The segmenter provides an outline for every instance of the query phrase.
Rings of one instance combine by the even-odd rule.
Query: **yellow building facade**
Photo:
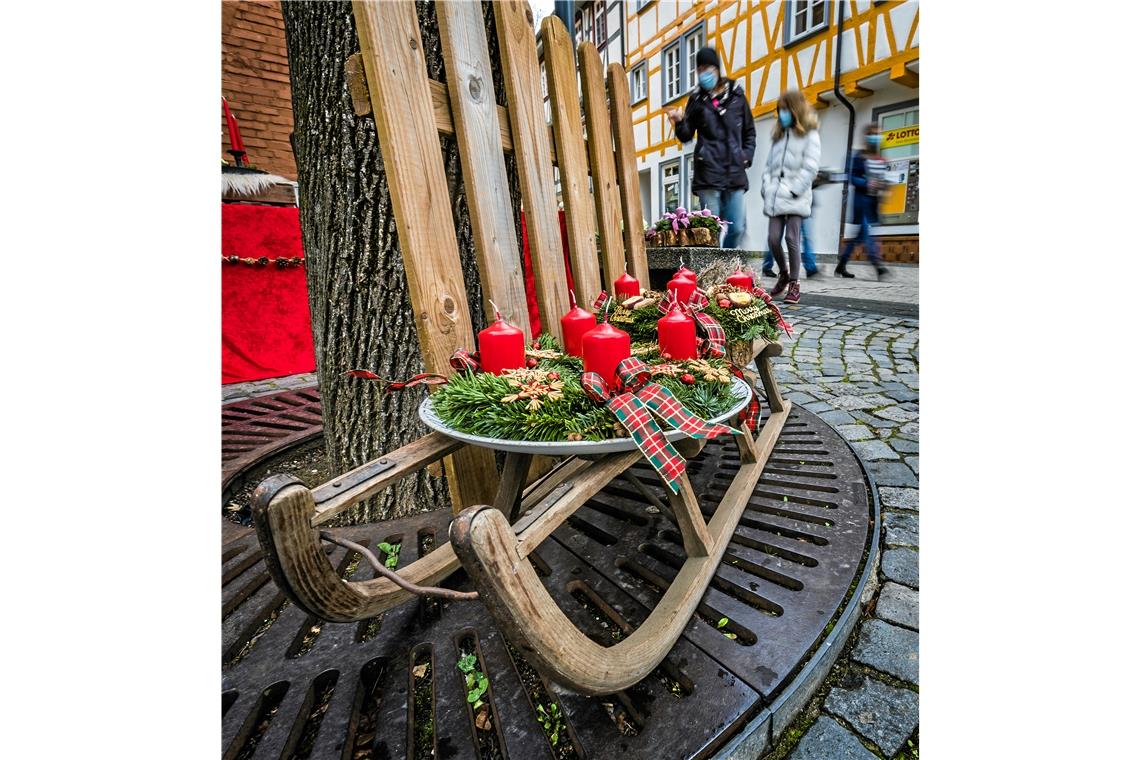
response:
[[[676,139],[666,109],[683,108],[696,83],[695,51],[706,44],[717,49],[724,74],[738,82],[748,96],[757,130],[757,152],[749,173],[751,190],[746,196],[748,231],[744,246],[757,251],[766,247],[766,223],[758,190],[760,172],[766,158],[776,101],[782,91],[799,88],[819,111],[823,149],[821,166],[842,171],[846,156],[849,112],[833,94],[836,56],[839,52],[841,91],[856,110],[854,148],[860,147],[863,126],[874,121],[886,133],[883,150],[897,184],[884,203],[880,229],[888,259],[917,262],[919,141],[918,137],[919,9],[917,1],[843,2],[842,45],[839,36],[839,2],[824,0],[631,0],[623,4],[625,65],[630,77],[632,112],[644,215],[649,222],[678,205],[696,205],[690,190],[694,141],[682,146]],[[840,240],[840,185],[820,187],[812,216],[813,246],[819,253],[835,253]],[[848,225],[844,238],[855,231]]]

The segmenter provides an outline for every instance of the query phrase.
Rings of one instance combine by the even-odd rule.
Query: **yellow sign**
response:
[[[900,214],[905,212],[907,183],[910,159],[903,159],[888,162],[886,173],[889,184],[880,200],[879,210],[881,214]]]
[[[915,144],[919,144],[919,127],[917,124],[909,126],[886,131],[882,133],[882,140],[880,145],[880,149],[892,148],[897,147]]]

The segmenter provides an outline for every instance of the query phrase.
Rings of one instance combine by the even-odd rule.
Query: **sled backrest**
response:
[[[492,301],[530,336],[521,253],[508,186],[504,151],[514,153],[543,329],[560,338],[560,319],[569,309],[554,178],[554,163],[559,167],[571,264],[578,303],[586,306],[626,268],[646,286],[648,278],[626,73],[620,64],[611,64],[605,76],[597,48],[587,41],[577,46],[577,66],[570,36],[559,18],[546,18],[541,25],[553,127],[546,124],[532,12],[527,2],[512,0],[493,4],[508,107],[496,106],[483,10],[478,0],[452,0],[435,4],[448,85],[429,80],[414,2],[355,1],[353,7],[371,111],[374,115],[426,371],[449,374],[449,358],[456,349],[475,346],[438,132],[456,134],[487,317],[492,316]],[[493,463],[487,478],[489,454],[469,451],[467,464],[456,463],[468,481],[495,482]],[[484,501],[471,492],[457,500],[464,505]],[[578,94],[579,66],[585,128]],[[600,233],[601,263],[595,234]]]

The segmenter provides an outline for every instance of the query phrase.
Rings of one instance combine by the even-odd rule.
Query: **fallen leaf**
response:
[[[427,665],[426,663],[424,664],[418,665],[413,668],[413,674],[414,678],[422,678],[426,675]]]
[[[478,730],[485,731],[490,730],[491,726],[489,712],[489,706],[485,705],[476,712],[475,719],[475,725]]]

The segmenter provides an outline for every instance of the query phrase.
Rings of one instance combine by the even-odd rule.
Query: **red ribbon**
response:
[[[406,380],[386,382],[384,390],[388,392],[423,385],[433,385],[446,384],[448,380],[447,376],[434,373],[420,373]],[[464,371],[477,372],[481,371],[478,352],[469,352],[464,349],[458,349],[449,360],[449,364],[458,371]],[[371,380],[384,381],[382,376],[367,370],[349,370],[345,374],[351,377]]]

